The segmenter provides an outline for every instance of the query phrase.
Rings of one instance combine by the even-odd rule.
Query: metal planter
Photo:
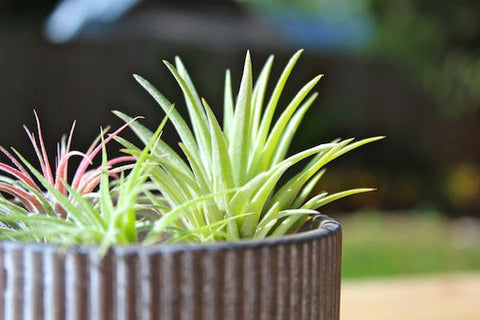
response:
[[[341,245],[341,230],[339,224],[326,217],[320,217],[308,225],[309,230],[294,235],[257,241],[250,240],[233,243],[221,243],[190,245],[162,245],[147,247],[114,247],[104,258],[99,258],[94,247],[69,248],[65,251],[54,245],[10,243],[0,243],[0,319],[118,319],[213,320],[288,319],[303,320],[308,319],[339,320]]]

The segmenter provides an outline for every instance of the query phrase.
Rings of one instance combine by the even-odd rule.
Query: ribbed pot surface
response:
[[[98,257],[95,248],[72,248],[63,251],[57,246],[38,244],[0,243],[0,319],[79,319],[145,319],[180,320],[282,320],[286,319],[299,320],[313,319],[339,320],[341,244],[341,227],[331,219],[321,219],[316,222],[315,229],[286,237],[255,241],[198,245],[163,245],[147,247],[115,247],[103,258]]]

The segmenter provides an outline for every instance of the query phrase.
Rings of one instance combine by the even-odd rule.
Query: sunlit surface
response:
[[[343,282],[341,309],[341,320],[361,320],[365,319],[372,320],[450,320],[454,319],[471,320],[480,319],[480,273],[437,275],[418,277],[393,278],[381,280],[352,280]]]
[[[342,320],[394,320],[398,319],[429,320],[450,320],[454,319],[471,320],[480,319],[480,226],[477,220],[465,218],[451,221],[433,213],[424,211],[405,213],[362,213],[343,218],[343,234],[344,240],[342,298],[341,302]]]

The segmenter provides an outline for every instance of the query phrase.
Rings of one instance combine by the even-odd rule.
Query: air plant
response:
[[[159,219],[154,222],[144,241],[149,244],[165,240],[200,242],[272,237],[294,232],[311,217],[318,214],[318,209],[331,202],[344,197],[373,190],[369,188],[359,188],[332,194],[324,193],[311,195],[325,171],[325,167],[329,162],[358,147],[383,138],[377,137],[357,141],[353,139],[339,140],[319,145],[287,157],[288,148],[303,118],[317,96],[312,90],[323,75],[317,76],[301,88],[274,122],[274,115],[279,106],[279,100],[290,73],[301,54],[300,50],[291,58],[277,82],[267,103],[263,103],[274,57],[270,55],[254,85],[250,56],[247,52],[240,88],[235,100],[230,73],[227,69],[225,81],[223,127],[219,122],[208,103],[199,96],[187,71],[179,58],[175,58],[176,66],[164,61],[183,92],[189,116],[191,127],[172,106],[171,102],[146,80],[137,75],[133,76],[150,94],[165,112],[169,112],[169,117],[181,140],[179,144],[182,153],[178,153],[164,142],[160,140],[152,151],[158,165],[150,170],[150,178],[169,206],[167,210],[159,210]],[[130,126],[144,143],[150,141],[153,133],[136,121]],[[289,168],[310,158],[301,171],[283,183],[279,183]],[[130,117],[117,111],[117,115],[127,122],[132,121]],[[122,139],[126,149],[135,150],[135,146]],[[155,201],[153,194],[148,197]]]
[[[292,155],[286,155],[293,137],[306,113],[317,97],[317,93],[310,93],[322,76],[316,77],[300,89],[274,122],[274,115],[279,107],[279,100],[288,78],[301,53],[299,50],[289,61],[276,84],[267,103],[264,103],[274,56],[269,57],[254,85],[250,56],[247,52],[240,88],[235,100],[230,73],[227,69],[224,93],[224,115],[222,126],[206,101],[200,98],[182,62],[176,57],[176,67],[165,61],[166,65],[182,89],[190,119],[191,128],[170,102],[146,80],[136,75],[136,79],[153,97],[167,115],[156,131],[152,132],[129,116],[118,111],[114,112],[127,123],[108,136],[102,131],[85,153],[71,149],[71,145],[75,122],[68,136],[64,136],[59,144],[54,168],[50,165],[39,120],[36,114],[37,134],[25,129],[38,158],[40,171],[13,148],[13,154],[1,147],[0,151],[10,160],[11,164],[0,163],[0,235],[0,239],[10,239],[69,244],[99,245],[103,253],[112,245],[125,245],[141,242],[145,245],[162,242],[201,242],[273,237],[295,232],[311,217],[319,214],[318,209],[331,202],[344,197],[373,190],[369,188],[359,188],[331,194],[326,193],[312,194],[325,171],[325,166],[333,160],[358,147],[383,138],[376,137],[355,141],[350,139],[321,144]],[[179,153],[160,139],[161,132],[168,118],[172,122],[181,140]],[[122,144],[126,155],[108,160],[106,146],[113,138]],[[118,135],[127,127],[131,127],[146,146],[140,149]],[[69,161],[74,155],[82,158],[69,183]],[[302,169],[290,178],[284,174],[300,162],[305,163]],[[91,169],[93,159],[102,152],[102,166]]]
[[[104,139],[104,132],[96,138],[85,153],[73,150],[71,146],[75,125],[74,121],[68,136],[64,135],[57,147],[57,154],[54,169],[50,164],[45,145],[40,121],[36,113],[37,134],[24,127],[35,151],[40,169],[39,171],[17,151],[12,148],[14,155],[1,146],[0,150],[13,164],[0,163],[0,169],[4,174],[0,176],[0,189],[6,196],[0,195],[0,218],[2,222],[1,239],[21,239],[25,241],[42,241],[62,243],[93,243],[112,242],[106,240],[110,226],[109,222],[118,207],[124,206],[124,198],[130,199],[127,207],[134,207],[138,193],[131,190],[142,188],[138,183],[134,187],[127,183],[115,187],[111,186],[109,179],[112,176],[127,182],[131,180],[123,178],[125,170],[131,169],[137,175],[135,179],[141,182],[133,163],[137,159],[132,156],[122,156],[107,160],[105,146],[130,124],[124,125]],[[82,159],[76,168],[69,184],[68,180],[69,162],[73,156],[80,156]],[[102,166],[95,168],[90,168],[95,158],[102,151]],[[136,239],[122,239],[116,234],[116,242],[125,243]],[[112,206],[115,200],[117,207]]]
[[[5,197],[0,194],[0,239],[18,240],[26,242],[41,242],[56,243],[66,247],[72,245],[98,245],[102,256],[112,245],[125,245],[138,243],[144,233],[151,230],[154,221],[158,219],[157,212],[165,212],[170,215],[214,196],[210,195],[195,199],[181,207],[172,209],[159,194],[153,196],[148,182],[152,169],[156,167],[161,156],[152,157],[150,149],[157,147],[167,116],[163,121],[142,150],[124,150],[132,155],[121,156],[108,160],[105,146],[113,139],[123,140],[117,135],[138,118],[132,119],[107,137],[103,131],[92,144],[86,153],[71,150],[71,144],[75,122],[68,137],[64,136],[58,146],[55,172],[50,166],[43,138],[40,122],[36,114],[38,139],[29,129],[25,128],[39,160],[39,171],[17,151],[12,149],[16,157],[3,148],[0,149],[14,165],[0,163],[0,170],[7,174],[0,176],[0,191],[11,197]],[[67,182],[69,158],[79,155],[82,159],[70,183]],[[88,169],[94,158],[102,151],[102,163],[100,167]],[[150,195],[150,200],[143,195]]]

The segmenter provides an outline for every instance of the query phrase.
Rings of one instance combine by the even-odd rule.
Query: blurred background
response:
[[[318,73],[326,74],[317,87],[320,95],[295,140],[294,149],[298,150],[339,137],[365,137],[373,135],[387,135],[387,140],[366,147],[330,165],[328,173],[317,189],[331,192],[358,186],[375,186],[379,191],[366,195],[353,197],[326,208],[324,212],[342,221],[344,228],[344,279],[456,271],[479,271],[480,265],[480,2],[473,0],[403,0],[202,0],[46,0],[42,1],[0,0],[0,145],[14,145],[28,156],[33,155],[21,125],[33,126],[33,107],[37,110],[46,129],[48,149],[54,151],[56,142],[74,119],[78,120],[75,145],[85,149],[101,125],[122,123],[109,112],[116,108],[132,115],[143,115],[148,126],[153,128],[163,116],[151,98],[136,84],[131,75],[137,73],[150,80],[168,97],[177,103],[182,101],[181,93],[161,60],[171,60],[178,54],[188,67],[200,93],[217,111],[221,110],[224,69],[231,68],[235,85],[239,82],[243,58],[247,48],[252,51],[254,67],[257,73],[271,52],[276,56],[272,78],[277,77],[290,56],[299,48],[306,49],[281,100],[285,102],[305,83]],[[168,129],[164,137],[174,144],[177,137]]]

